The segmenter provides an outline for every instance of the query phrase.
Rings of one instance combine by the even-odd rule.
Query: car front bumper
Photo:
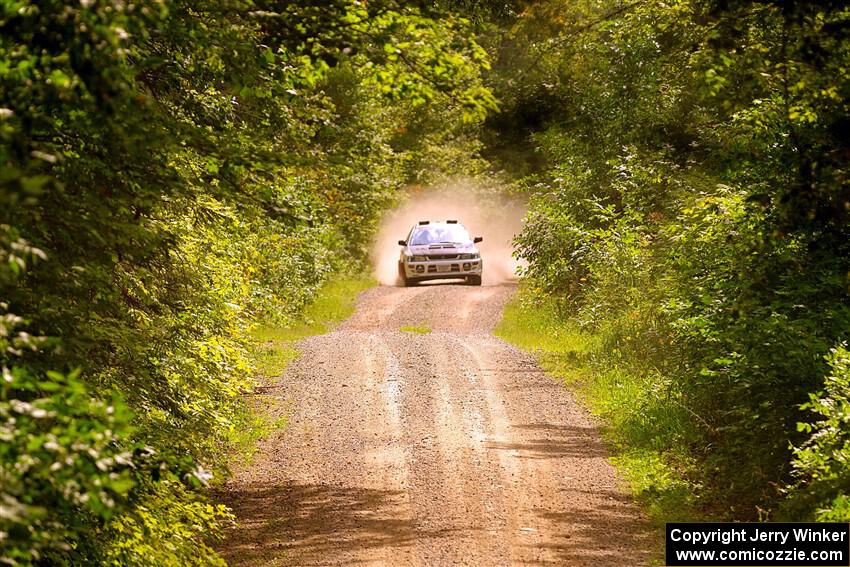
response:
[[[483,271],[483,262],[480,257],[475,259],[425,260],[427,261],[405,261],[401,263],[401,268],[404,272],[405,277],[410,280],[421,279],[461,278],[469,276],[480,276]]]

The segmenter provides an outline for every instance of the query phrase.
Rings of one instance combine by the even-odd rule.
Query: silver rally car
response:
[[[480,253],[475,244],[482,241],[482,237],[471,237],[466,228],[455,220],[448,220],[444,222],[434,221],[421,221],[412,227],[406,239],[397,241],[402,248],[398,265],[400,283],[405,286],[411,286],[421,281],[440,279],[465,279],[469,285],[482,285],[483,263]]]

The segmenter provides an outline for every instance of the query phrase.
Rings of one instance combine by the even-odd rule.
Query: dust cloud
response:
[[[478,245],[484,264],[483,285],[495,285],[516,279],[516,270],[520,262],[513,257],[512,239],[521,229],[526,206],[522,200],[492,192],[488,193],[463,185],[456,185],[451,187],[410,190],[408,198],[401,206],[385,215],[373,246],[372,257],[375,278],[385,285],[396,285],[400,247],[396,241],[406,238],[411,227],[421,220],[443,221],[449,219],[456,219],[466,227],[472,236],[483,236],[483,241]]]

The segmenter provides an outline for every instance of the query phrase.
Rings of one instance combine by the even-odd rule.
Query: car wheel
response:
[[[396,280],[396,285],[400,287],[408,287],[411,285],[410,281],[406,276],[403,266],[400,262],[398,265],[398,274]]]
[[[477,286],[481,286],[482,284],[482,276],[469,276],[468,275],[467,280],[468,285]]]

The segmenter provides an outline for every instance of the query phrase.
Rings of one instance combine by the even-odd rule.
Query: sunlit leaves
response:
[[[118,503],[135,484],[132,473],[133,455],[126,447],[126,439],[130,434],[128,409],[117,399],[101,400],[91,394],[75,372],[67,376],[52,371],[40,381],[22,367],[3,368],[8,378],[0,381],[0,478],[3,482],[1,497],[4,512],[0,516],[0,532],[5,543],[0,550],[0,560],[29,564],[51,553],[67,553],[74,542],[85,536],[89,528],[83,510],[106,521],[121,507]]]
[[[415,107],[432,101],[461,107],[467,121],[479,121],[498,108],[496,100],[488,88],[481,83],[480,72],[489,67],[487,53],[475,42],[467,25],[462,21],[448,17],[438,22],[413,12],[407,13],[389,11],[379,16],[358,21],[352,28],[366,40],[364,53],[368,59],[364,62],[367,69],[375,69],[367,74],[367,84],[372,84],[390,98],[408,100]],[[370,55],[370,50],[382,50],[383,54]]]
[[[824,391],[811,394],[808,402],[803,406],[817,421],[813,423],[806,421],[798,423],[798,430],[809,434],[807,441],[794,449],[794,460],[792,464],[797,481],[790,489],[790,506],[814,511],[815,518],[820,521],[847,522],[850,518],[850,362],[846,345],[842,344],[831,350],[827,358],[831,371],[824,382]]]

